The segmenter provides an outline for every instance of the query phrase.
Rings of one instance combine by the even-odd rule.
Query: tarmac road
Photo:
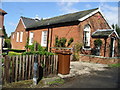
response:
[[[73,80],[69,82],[67,82],[63,85],[59,87],[62,88],[120,88],[120,68],[108,68],[107,70],[103,71],[92,71],[90,75],[85,74],[83,75],[78,76]]]

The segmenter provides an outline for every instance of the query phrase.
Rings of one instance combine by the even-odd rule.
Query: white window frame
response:
[[[32,45],[33,43],[34,33],[32,32],[30,32],[29,39],[29,45]]]
[[[14,38],[14,33],[12,36],[13,40]]]
[[[23,42],[23,32],[20,32],[20,42]]]
[[[19,42],[19,32],[17,32],[17,37],[16,35],[17,39],[16,37],[16,42]]]
[[[85,48],[89,47],[90,49],[90,34],[91,32],[90,25],[86,24],[88,25],[85,25],[84,30],[84,48]],[[85,39],[85,37],[86,37],[86,38]],[[85,44],[86,43],[88,44]]]
[[[46,47],[47,45],[47,36],[48,32],[46,31],[42,31],[41,43],[41,47],[42,46]]]

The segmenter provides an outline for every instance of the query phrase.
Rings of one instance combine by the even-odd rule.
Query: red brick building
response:
[[[117,45],[119,37],[115,30],[113,30],[106,20],[99,8],[95,8],[95,9],[88,10],[77,12],[55,17],[47,19],[40,20],[38,19],[34,19],[23,17],[21,17],[14,33],[13,32],[11,38],[12,48],[14,49],[18,49],[25,50],[25,46],[27,41],[27,38],[29,38],[29,45],[32,45],[34,41],[36,41],[41,44],[41,46],[45,47],[48,46],[48,48],[53,47],[54,47],[55,42],[55,38],[57,35],[60,39],[60,37],[64,37],[67,39],[74,38],[74,39],[73,46],[74,44],[74,43],[79,42],[84,44],[83,48],[86,53],[87,54],[91,54],[91,51],[94,46],[94,40],[98,38],[100,38],[103,42],[102,47],[100,53],[101,56],[109,57],[109,56],[116,56],[117,54]],[[112,45],[114,45],[111,51],[110,47],[111,39],[112,41]],[[112,54],[112,55],[109,53],[115,51]],[[101,31],[103,34],[105,35],[101,35]],[[113,37],[115,39],[112,39]],[[101,30],[98,30],[99,29]],[[106,32],[107,31],[109,32]],[[105,33],[107,34],[104,34]]]
[[[4,20],[4,15],[7,14],[4,10],[0,9],[0,52],[2,49],[3,43],[3,39],[4,35],[3,32]]]

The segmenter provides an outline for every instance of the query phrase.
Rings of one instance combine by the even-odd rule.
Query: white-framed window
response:
[[[13,40],[14,38],[14,33],[12,36]]]
[[[42,46],[46,47],[47,43],[47,31],[42,31],[41,43],[41,47]]]
[[[20,32],[20,42],[24,41],[23,40],[23,32]]]
[[[84,30],[84,46],[85,48],[89,48],[90,46],[90,27],[87,23],[87,25],[85,25]]]
[[[17,32],[17,35],[16,42],[19,42],[19,32]]]
[[[32,32],[30,32],[29,39],[29,45],[32,45],[33,43],[34,33]]]

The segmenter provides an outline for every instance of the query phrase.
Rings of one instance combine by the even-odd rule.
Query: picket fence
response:
[[[35,55],[21,55],[19,56],[5,56],[4,59],[4,63],[2,75],[3,79],[3,84],[5,83],[9,83],[18,81],[32,79],[33,77],[33,72],[34,74],[33,69],[34,64],[36,57],[35,59]],[[53,76],[57,74],[58,56],[56,55],[51,55],[47,56],[45,55],[37,55],[38,65],[38,76],[48,77],[49,76]]]

